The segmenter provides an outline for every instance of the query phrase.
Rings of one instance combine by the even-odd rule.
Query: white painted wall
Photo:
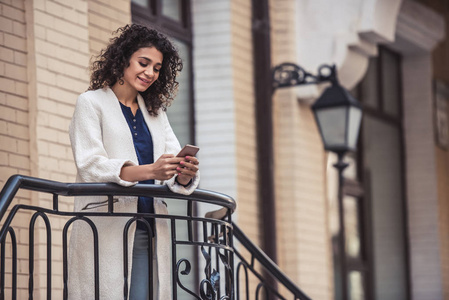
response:
[[[231,5],[229,0],[210,1],[206,0],[192,0],[192,18],[194,36],[193,45],[195,110],[196,126],[196,143],[201,149],[198,156],[201,164],[201,188],[224,193],[233,197],[237,195],[235,146],[235,106],[233,96],[233,86],[231,62]]]
[[[363,77],[366,71],[369,57],[377,55],[377,43],[393,42],[397,15],[402,0],[341,0],[337,1],[321,0],[301,0],[296,2],[296,33],[297,63],[315,75],[320,64],[336,64],[341,84],[348,89],[353,88]],[[322,92],[316,84],[298,88],[298,97],[311,101],[317,98]]]

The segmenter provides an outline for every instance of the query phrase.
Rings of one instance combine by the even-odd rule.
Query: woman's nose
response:
[[[152,68],[148,68],[146,69],[145,69],[144,73],[145,75],[150,77],[153,76],[154,72],[153,72]]]

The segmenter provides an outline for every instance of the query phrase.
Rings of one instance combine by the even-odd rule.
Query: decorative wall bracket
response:
[[[307,84],[316,84],[324,82],[330,82],[334,83],[337,81],[336,66],[334,65],[328,65],[324,64],[319,67],[317,75],[314,75],[308,72],[301,67],[293,63],[287,63],[283,63],[273,68],[273,91],[278,88],[288,87]]]

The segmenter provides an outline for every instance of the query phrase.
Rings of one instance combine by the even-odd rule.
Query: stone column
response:
[[[408,216],[409,256],[411,288],[412,299],[418,300],[422,299],[437,300],[443,299],[443,291],[441,267],[439,212],[437,184],[436,155],[434,137],[433,102],[433,92],[432,51],[440,40],[444,37],[444,21],[442,17],[417,2],[405,1],[402,6],[398,19],[396,34],[396,40],[392,47],[402,54],[404,134],[406,161],[406,185]]]

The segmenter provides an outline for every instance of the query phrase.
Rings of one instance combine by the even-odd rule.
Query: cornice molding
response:
[[[404,54],[416,54],[430,52],[435,48],[438,43],[444,39],[445,35],[445,20],[441,15],[434,11],[417,2],[411,1],[404,1],[399,14],[396,29],[396,37],[395,42],[390,46],[394,49]]]
[[[303,19],[297,24],[298,38],[298,63],[312,73],[319,67],[318,63],[336,64],[340,83],[348,89],[352,89],[364,76],[367,69],[369,58],[378,55],[377,50],[379,44],[384,44],[404,55],[430,53],[445,36],[445,22],[443,17],[420,3],[408,0],[363,0],[357,3],[349,0],[343,0],[347,3],[338,3],[347,8],[338,12],[345,15],[339,18],[338,28],[317,22],[316,17],[325,12],[329,13],[329,7],[324,7],[312,2],[302,2],[302,6],[298,6],[297,16]],[[298,88],[297,96],[301,100],[308,102],[314,101],[320,94],[323,87],[313,85]],[[333,50],[317,51],[318,47],[326,47]],[[314,14],[310,14],[311,7]],[[314,24],[310,28],[308,24]]]
[[[342,0],[337,3],[330,4],[325,0],[310,0],[308,1],[299,1],[297,14],[298,60],[299,64],[307,70],[313,72],[318,69],[319,64],[336,64],[340,83],[348,89],[352,89],[365,75],[370,57],[377,56],[377,47],[379,43],[392,43],[395,37],[396,23],[402,0],[363,0],[359,1],[347,0]],[[298,98],[309,103],[318,97],[323,87],[316,86],[300,87],[297,93]],[[328,14],[331,22],[319,22],[317,18]]]

